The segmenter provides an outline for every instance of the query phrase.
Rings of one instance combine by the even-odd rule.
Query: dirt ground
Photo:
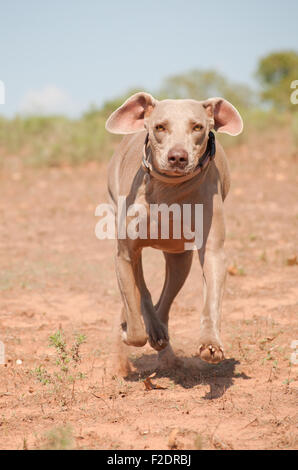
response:
[[[174,350],[184,363],[182,369],[158,371],[151,381],[154,387],[146,387],[146,379],[156,369],[156,353],[147,345],[143,348],[130,348],[129,352],[134,371],[125,378],[113,375],[112,363],[117,353],[115,338],[121,304],[113,266],[113,241],[99,241],[95,236],[95,207],[106,200],[106,165],[89,164],[79,168],[23,169],[18,157],[10,156],[0,174],[0,340],[5,344],[6,360],[0,367],[0,449],[72,448],[86,449],[297,449],[297,365],[291,364],[292,342],[298,339],[297,323],[298,271],[297,235],[298,213],[297,184],[297,157],[287,150],[287,143],[276,134],[267,142],[255,142],[228,151],[232,177],[232,188],[225,204],[227,233],[226,252],[230,265],[223,305],[222,337],[227,359],[217,366],[208,365],[197,358],[199,317],[202,301],[201,271],[196,256],[189,279],[173,304],[170,323],[170,333]],[[164,277],[164,266],[161,253],[149,249],[144,252],[145,274],[154,298],[158,297]],[[59,363],[59,355],[48,338],[59,330],[63,330],[68,350],[73,346],[75,334],[86,335],[86,341],[79,346],[78,356],[68,351],[69,362]]]

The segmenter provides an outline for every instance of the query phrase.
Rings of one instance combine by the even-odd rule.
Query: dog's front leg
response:
[[[169,342],[168,329],[167,325],[162,322],[157,313],[152,301],[151,295],[146,285],[143,272],[142,263],[142,259],[140,255],[137,263],[136,270],[137,286],[138,284],[141,294],[141,309],[146,328],[148,335],[148,339],[150,344],[155,350],[159,351],[163,350],[167,346]]]
[[[126,344],[136,346],[142,346],[146,344],[147,340],[147,336],[141,314],[141,294],[136,282],[137,273],[138,253],[134,257],[123,242],[118,241],[118,248],[115,261],[117,278],[119,287],[124,305],[122,313],[122,339]]]
[[[224,289],[226,274],[226,260],[223,246],[224,244],[225,230],[222,203],[218,195],[213,198],[213,213],[210,226],[208,229],[207,239],[204,245],[199,251],[199,257],[203,272],[203,281],[204,303],[201,319],[199,343],[199,354],[202,359],[208,362],[217,363],[224,359],[224,355],[222,343],[220,338],[221,306]]]
[[[122,339],[127,345],[142,346],[149,340],[150,345],[157,350],[161,350],[167,346],[169,340],[167,329],[160,321],[157,316],[152,301],[151,296],[146,286],[143,274],[141,256],[141,250],[137,250],[129,249],[126,243],[118,241],[118,250],[116,258],[116,270],[119,286],[124,304],[122,330]],[[144,322],[142,321],[143,316]]]

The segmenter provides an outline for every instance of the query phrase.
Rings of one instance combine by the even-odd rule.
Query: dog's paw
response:
[[[216,364],[224,360],[225,359],[224,355],[224,351],[222,347],[217,342],[213,342],[200,344],[198,352],[198,356],[203,360],[209,363]]]
[[[153,348],[158,351],[164,350],[163,349],[167,346],[169,342],[169,338],[167,328],[159,321],[154,321],[149,325],[148,330],[148,340],[152,348]]]
[[[124,321],[121,325],[121,337],[123,342],[127,345],[132,346],[141,347],[145,345],[147,341],[147,337],[146,333],[141,331],[139,332],[134,332],[132,335],[127,329],[127,325]]]

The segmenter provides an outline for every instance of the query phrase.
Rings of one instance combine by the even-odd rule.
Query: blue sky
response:
[[[0,106],[0,113],[9,116],[21,111],[29,112],[39,107],[46,112],[63,112],[76,116],[92,103],[99,104],[124,92],[128,89],[137,86],[151,92],[158,88],[165,77],[194,68],[215,68],[232,80],[253,84],[253,72],[259,58],[271,51],[285,49],[298,49],[298,3],[294,0],[250,0],[246,2],[231,0],[222,1],[180,0],[116,0],[112,1],[92,0],[25,0],[7,0],[0,3],[1,26],[0,31],[0,78],[6,85],[6,103]]]

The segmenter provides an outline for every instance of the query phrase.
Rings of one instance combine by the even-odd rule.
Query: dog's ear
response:
[[[207,113],[211,120],[214,120],[214,129],[219,132],[226,133],[230,135],[235,136],[241,133],[243,129],[243,122],[241,117],[239,113],[236,109],[231,103],[224,99],[219,97],[211,98],[203,102],[202,103]]]
[[[110,132],[116,134],[128,134],[138,132],[144,130],[144,119],[149,116],[157,102],[150,94],[144,92],[140,92],[131,96],[124,104],[111,114],[106,123],[106,129]]]

